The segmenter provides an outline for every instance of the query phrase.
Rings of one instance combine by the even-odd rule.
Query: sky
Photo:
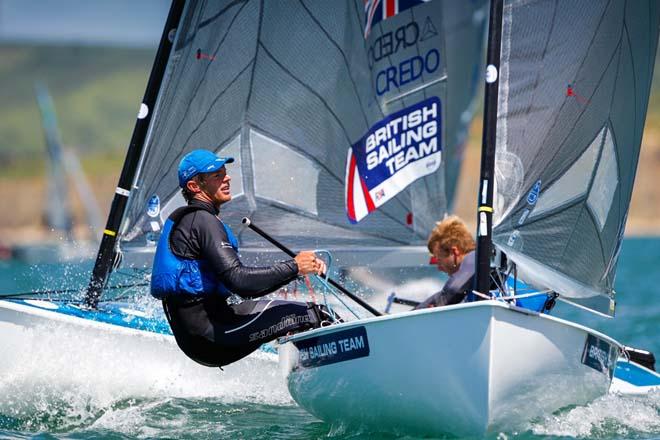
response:
[[[166,0],[0,0],[0,42],[28,42],[58,44],[106,45],[148,47],[157,45],[169,10],[170,2]]]

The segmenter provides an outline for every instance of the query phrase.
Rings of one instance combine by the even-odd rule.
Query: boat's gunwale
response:
[[[546,314],[533,311],[496,300],[485,300],[480,301],[416,310],[407,311],[391,315],[385,315],[374,317],[364,318],[352,321],[336,324],[286,336],[278,339],[278,344],[283,345],[289,342],[301,341],[313,337],[332,332],[336,330],[346,329],[376,322],[403,319],[407,319],[425,314],[438,314],[465,309],[487,307],[497,307],[501,309],[537,317],[555,322],[587,332],[617,346],[621,351],[625,346],[607,335],[584,325],[580,324],[561,318]]]
[[[172,335],[161,333],[151,330],[132,327],[115,323],[100,321],[65,312],[61,309],[60,305],[54,302],[48,302],[58,305],[58,309],[49,309],[19,302],[20,300],[6,300],[0,299],[0,308],[8,309],[13,311],[35,316],[42,318],[51,319],[59,322],[103,330],[110,330],[127,334],[153,338],[159,340],[168,340],[173,338]]]

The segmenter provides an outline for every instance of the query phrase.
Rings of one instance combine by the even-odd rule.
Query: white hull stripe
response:
[[[257,316],[248,322],[234,329],[225,331],[225,334],[231,333],[239,330],[246,327],[251,324],[255,321],[264,313],[274,300],[271,300],[263,309]]]

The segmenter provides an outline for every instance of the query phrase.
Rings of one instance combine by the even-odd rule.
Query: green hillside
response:
[[[32,46],[0,46],[0,175],[10,175],[15,173],[34,172],[25,169],[25,162],[34,163],[35,158],[44,158],[44,143],[40,118],[33,89],[35,81],[41,81],[47,85],[53,97],[62,139],[64,145],[73,147],[84,157],[117,155],[122,157],[128,143],[155,54],[155,49],[139,49],[88,47]]]

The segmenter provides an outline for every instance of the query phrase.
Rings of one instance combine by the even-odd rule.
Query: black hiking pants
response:
[[[163,300],[164,311],[179,347],[190,358],[203,365],[217,367],[230,364],[246,356],[257,349],[263,344],[293,331],[299,331],[320,326],[320,306],[306,303],[281,300],[247,300],[237,304],[229,305],[220,296],[198,297],[181,295],[168,297]]]

